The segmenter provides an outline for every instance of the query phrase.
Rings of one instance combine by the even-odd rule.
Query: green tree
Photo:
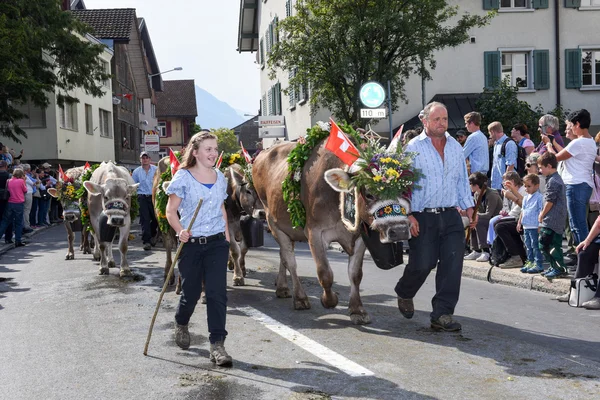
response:
[[[218,140],[218,146],[220,150],[226,153],[235,153],[241,149],[238,142],[233,130],[226,128],[219,128],[217,129],[212,129],[211,132],[217,136]]]
[[[56,96],[58,104],[79,102],[69,94],[74,88],[82,88],[87,93],[96,97],[103,96],[102,81],[111,78],[104,71],[98,57],[104,49],[104,45],[91,43],[81,38],[91,32],[90,28],[74,18],[71,13],[62,11],[59,0],[1,0],[0,6],[0,134],[19,142],[18,136],[26,136],[25,132],[18,126],[17,121],[27,117],[13,106],[32,101],[36,106],[47,107],[50,103],[49,96]]]
[[[192,135],[201,131],[202,129],[200,125],[194,122],[192,122],[191,125],[191,133]]]
[[[278,69],[296,72],[291,81],[292,88],[310,82],[310,99],[314,111],[319,107],[329,108],[337,117],[352,123],[360,123],[359,89],[365,82],[373,80],[384,83],[390,80],[392,89],[392,108],[397,109],[398,99],[406,101],[404,90],[405,80],[413,73],[417,73],[428,79],[430,75],[427,68],[435,68],[434,52],[443,48],[457,46],[469,39],[469,29],[486,25],[494,13],[481,16],[466,14],[458,16],[458,6],[449,6],[446,0],[307,0],[297,3],[294,15],[279,22],[276,31],[280,41],[271,49],[268,60],[271,79],[275,77]]]

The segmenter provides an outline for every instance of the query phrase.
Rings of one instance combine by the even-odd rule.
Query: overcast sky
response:
[[[88,9],[125,8],[135,8],[137,16],[145,19],[160,68],[164,71],[181,66],[184,71],[174,71],[163,75],[163,80],[194,79],[196,84],[236,109],[254,114],[259,110],[260,95],[258,66],[254,64],[256,53],[237,53],[237,41],[240,1],[235,0],[83,0]]]

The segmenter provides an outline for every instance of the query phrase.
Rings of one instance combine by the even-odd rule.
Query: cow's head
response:
[[[232,200],[236,202],[246,214],[261,219],[265,219],[264,207],[257,194],[251,179],[251,166],[247,166],[245,171],[237,165],[229,167],[228,183],[231,187],[231,192]]]
[[[89,193],[94,196],[102,196],[102,200],[103,212],[108,216],[108,224],[115,227],[120,227],[124,225],[130,211],[131,196],[135,193],[139,184],[128,185],[126,180],[118,178],[111,178],[106,180],[104,184],[99,184],[88,181],[84,182],[84,186]]]
[[[410,223],[407,216],[410,212],[410,201],[406,198],[401,196],[391,199],[383,199],[379,198],[365,190],[361,188],[357,202],[357,212],[360,219],[368,224],[371,229],[379,231],[381,243],[390,243],[410,239]],[[325,179],[330,186],[335,190],[339,192],[348,192],[354,189],[354,183],[352,180],[352,173],[347,172],[339,168],[334,168],[325,172]]]
[[[73,222],[79,219],[81,215],[79,202],[76,198],[76,193],[81,185],[78,181],[74,183],[72,181],[68,182],[60,182],[56,188],[48,188],[48,194],[59,200],[63,209],[63,217],[65,222]]]

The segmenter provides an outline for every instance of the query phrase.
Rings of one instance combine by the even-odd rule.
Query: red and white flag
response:
[[[328,150],[332,152],[346,164],[350,166],[358,159],[360,154],[358,150],[345,134],[330,117],[331,129],[330,134],[325,147]]]
[[[177,171],[179,168],[180,164],[176,156],[171,148],[169,148],[169,154],[170,162],[171,174],[174,175]]]
[[[222,164],[224,151],[222,151],[216,163],[215,168],[218,169],[220,168],[221,164]]]
[[[247,163],[250,164],[252,163],[252,159],[248,152],[245,149],[243,145],[242,141],[240,141],[241,149],[242,149],[242,153]]]
[[[403,130],[403,124],[398,130],[394,136],[388,147],[387,151],[391,153],[395,153],[400,142]]]
[[[60,164],[59,165],[59,179],[61,182],[65,182],[69,181],[69,179],[64,172]]]
[[[86,161],[85,165],[84,166],[84,171],[92,167],[91,166],[89,163],[89,162]]]

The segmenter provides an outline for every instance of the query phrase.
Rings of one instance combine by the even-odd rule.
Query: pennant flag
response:
[[[400,142],[403,130],[403,124],[398,130],[394,136],[388,147],[387,152],[391,153],[395,153]]]
[[[180,165],[178,159],[170,147],[169,150],[169,154],[170,162],[171,174],[174,175],[177,171]]]
[[[346,164],[350,166],[359,158],[359,151],[340,128],[336,125],[334,121],[330,118],[331,127],[330,134],[325,147],[328,150],[332,152]]]
[[[60,164],[59,165],[59,179],[61,182],[65,182],[69,181],[69,179],[64,172]]]
[[[220,168],[221,164],[222,164],[224,151],[222,151],[216,163],[215,168],[218,169]]]
[[[84,171],[92,167],[91,166],[89,163],[89,162],[86,161],[85,165],[84,166]]]
[[[240,141],[241,149],[242,149],[242,153],[247,163],[250,164],[252,163],[252,159],[248,152],[245,149],[243,145],[242,141]]]

